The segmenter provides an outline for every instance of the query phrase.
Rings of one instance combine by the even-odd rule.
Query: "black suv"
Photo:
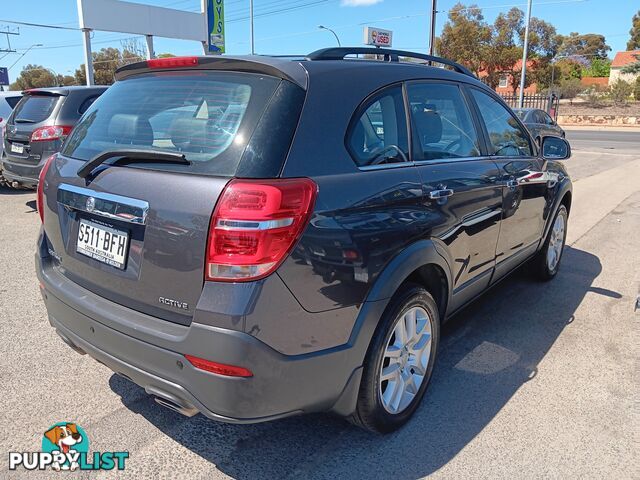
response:
[[[461,66],[445,59],[399,51],[362,48],[331,48],[302,57],[186,57],[150,60],[120,68],[114,85],[89,108],[62,148],[43,168],[37,207],[43,220],[35,261],[51,325],[71,348],[95,358],[142,387],[161,404],[189,416],[199,412],[216,420],[239,423],[259,422],[307,412],[332,411],[374,431],[391,432],[409,419],[420,403],[434,368],[442,323],[526,260],[541,279],[552,279],[559,269],[571,203],[571,182],[561,161],[570,155],[569,143],[558,137],[542,137],[540,151],[527,130],[502,100]]]
[[[37,184],[39,173],[48,157],[58,151],[80,117],[89,107],[108,87],[104,86],[87,87],[83,86],[67,87],[38,88],[27,90],[10,115],[5,126],[4,151],[0,165],[0,172],[9,185],[33,187]]]

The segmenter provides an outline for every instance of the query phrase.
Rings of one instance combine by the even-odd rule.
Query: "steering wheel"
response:
[[[371,152],[373,157],[369,165],[378,165],[385,162],[390,157],[384,154],[389,153],[395,153],[402,158],[402,162],[409,162],[405,154],[398,146],[392,144],[384,147],[379,147],[375,149]]]

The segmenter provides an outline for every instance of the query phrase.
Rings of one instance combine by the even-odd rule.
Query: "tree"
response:
[[[629,33],[631,37],[627,44],[627,50],[631,50],[640,49],[640,10],[632,17],[632,27]]]
[[[622,73],[629,74],[640,74],[640,55],[635,55],[636,61],[633,63],[629,64],[622,68]]]
[[[580,79],[574,78],[569,78],[567,79],[563,79],[560,83],[560,93],[562,98],[570,99],[571,101],[580,93],[585,89],[581,84]]]
[[[626,105],[634,89],[631,83],[625,81],[621,79],[619,79],[610,86],[610,93],[611,97],[615,104]]]
[[[582,77],[609,77],[610,73],[611,60],[605,59],[596,58],[591,61],[589,66],[582,69]]]
[[[437,50],[443,56],[463,64],[476,74],[480,72],[483,63],[482,59],[491,41],[491,29],[485,21],[480,8],[476,5],[472,5],[468,8],[458,2],[448,13],[448,22],[444,25]]]
[[[594,58],[606,59],[611,48],[606,43],[605,36],[597,34],[580,34],[573,32],[566,36],[562,37],[562,42],[558,51],[559,55],[566,56],[573,56],[577,55],[586,57],[591,59]]]
[[[20,74],[14,82],[10,86],[10,90],[24,90],[32,88],[57,86],[58,82],[58,76],[54,75],[50,70],[45,67],[40,65],[29,64],[24,66]]]
[[[634,97],[636,101],[640,101],[640,75],[636,80],[634,90]]]
[[[113,83],[115,71],[122,66],[139,61],[144,59],[146,54],[144,49],[139,42],[133,41],[122,42],[123,50],[111,47],[102,49],[98,52],[92,52],[94,71],[94,80],[97,85],[109,85]],[[85,66],[83,63],[75,72],[75,79],[78,84],[82,85],[86,84],[86,79]]]

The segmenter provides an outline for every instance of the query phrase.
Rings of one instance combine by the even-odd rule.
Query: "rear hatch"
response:
[[[46,91],[32,90],[26,92],[13,111],[5,127],[4,147],[6,154],[11,156],[13,161],[28,164],[38,164],[41,158],[42,151],[37,142],[31,145],[31,138],[34,131],[40,127],[53,125],[53,121],[63,102],[64,98],[63,94]]]
[[[45,233],[57,269],[69,279],[98,294],[124,306],[180,324],[189,324],[203,288],[205,259],[210,219],[217,200],[228,181],[242,168],[245,175],[251,176],[251,169],[242,166],[249,150],[254,151],[251,141],[270,119],[269,111],[286,97],[281,91],[291,89],[291,83],[267,75],[213,71],[142,72],[115,83],[89,108],[68,139],[61,153],[48,169],[46,187]],[[183,154],[190,164],[163,162],[152,155],[145,161],[114,157],[97,166],[87,178],[79,177],[77,171],[98,154],[127,150]],[[258,165],[255,156],[250,155],[250,163]],[[276,161],[278,171],[285,158]],[[295,126],[295,116],[290,119]]]

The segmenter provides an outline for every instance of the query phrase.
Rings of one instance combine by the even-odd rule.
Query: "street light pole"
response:
[[[323,25],[319,25],[318,28],[326,30],[332,33],[336,39],[337,42],[339,47],[341,46],[341,43],[339,38],[335,31],[332,29]]]
[[[7,71],[11,70],[29,51],[33,48],[36,47],[41,47],[44,45],[42,44],[33,44],[25,50],[13,64],[7,68]]]
[[[528,5],[527,12],[525,33],[523,50],[522,67],[520,83],[519,102],[518,101],[519,108],[523,108],[524,94],[524,90],[526,74],[526,68],[528,52],[528,45],[529,33],[531,14],[532,4],[532,0],[528,0]]]
[[[429,55],[435,55],[435,40],[436,36],[435,32],[436,28],[437,1],[438,0],[431,0],[432,7],[431,8],[430,36],[429,47]]]
[[[254,55],[255,53],[254,30],[254,0],[249,0],[249,7],[250,13],[249,11],[250,19],[250,34],[251,54]]]

